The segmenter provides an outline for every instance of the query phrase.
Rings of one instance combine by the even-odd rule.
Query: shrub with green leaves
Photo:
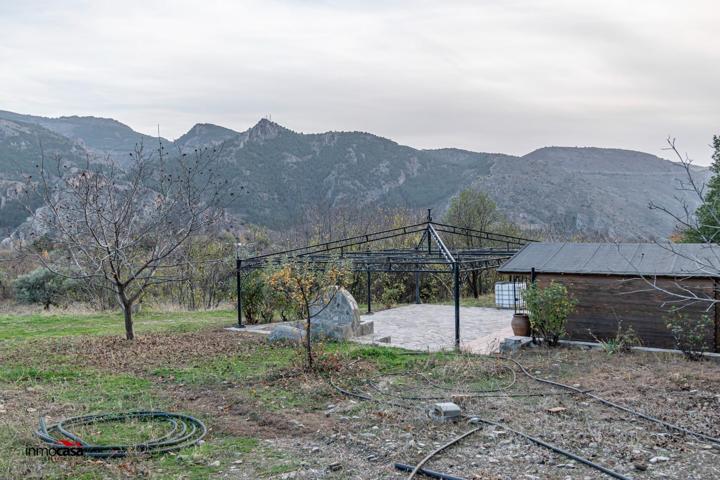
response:
[[[63,301],[68,289],[68,283],[65,278],[59,276],[44,268],[38,268],[27,274],[19,276],[14,282],[15,295],[17,300],[24,303],[37,304],[42,304],[47,311],[51,305],[58,306]]]
[[[672,308],[669,313],[666,325],[670,331],[674,339],[676,348],[684,354],[686,358],[692,361],[698,361],[704,358],[703,353],[711,350],[710,338],[713,327],[714,327],[712,319],[707,315],[701,315],[698,317],[691,317],[681,310],[676,308]]]
[[[561,336],[565,334],[565,328],[568,316],[575,310],[576,301],[570,298],[566,286],[552,281],[549,286],[543,288],[534,283],[526,289],[523,295],[529,314],[533,338],[540,337],[550,346],[556,346]]]
[[[622,325],[622,320],[618,320],[618,327],[615,336],[610,338],[599,338],[593,334],[591,330],[588,330],[589,334],[598,342],[603,351],[610,355],[621,353],[631,353],[632,347],[639,346],[641,342],[632,325],[625,328]]]
[[[246,321],[250,324],[259,323],[266,320],[268,315],[267,310],[267,303],[270,292],[265,273],[260,270],[253,270],[243,275],[241,280],[242,294],[242,305],[243,311]]]
[[[391,308],[397,305],[401,298],[404,291],[404,285],[399,282],[393,282],[389,281],[384,283],[382,292],[380,298],[382,305],[386,308]]]

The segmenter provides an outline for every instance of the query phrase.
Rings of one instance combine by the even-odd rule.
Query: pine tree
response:
[[[713,174],[707,184],[703,204],[699,206],[695,213],[696,219],[696,223],[695,227],[687,229],[684,233],[683,240],[687,242],[694,242],[717,243],[720,241],[720,136],[716,135],[713,138],[713,144],[714,152],[712,156],[713,161],[710,167],[710,169]]]

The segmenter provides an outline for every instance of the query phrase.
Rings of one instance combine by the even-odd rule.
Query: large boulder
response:
[[[353,296],[346,289],[336,286],[325,289],[317,300],[310,306],[311,322],[311,336],[336,340],[344,340],[360,335],[361,324],[358,305]]]
[[[357,303],[352,295],[346,289],[336,286],[325,289],[316,301],[310,306],[311,322],[311,338],[328,340],[341,341],[373,333],[373,325],[372,321],[361,322]],[[268,338],[268,342],[299,342],[305,338],[305,321],[298,321],[274,327]]]

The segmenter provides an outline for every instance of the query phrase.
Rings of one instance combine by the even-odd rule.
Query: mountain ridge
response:
[[[677,182],[683,173],[676,163],[647,153],[617,148],[548,146],[539,148],[522,156],[471,151],[457,148],[417,149],[368,132],[338,132],[306,133],[296,132],[264,117],[243,132],[208,123],[197,123],[173,142],[161,138],[160,142],[181,151],[212,146],[217,148],[223,174],[248,192],[232,212],[245,221],[278,230],[304,221],[309,211],[333,208],[371,208],[377,206],[443,210],[462,189],[470,187],[485,190],[508,218],[528,228],[553,230],[569,236],[579,234],[621,239],[649,239],[667,236],[675,228],[670,218],[655,218],[646,204],[673,197],[673,190],[667,186]],[[114,158],[125,157],[137,142],[158,142],[157,138],[141,134],[114,119],[69,116],[52,119],[0,111],[0,120],[21,122],[27,120],[66,138],[77,151]],[[0,145],[0,180],[3,176],[2,159],[18,153]]]

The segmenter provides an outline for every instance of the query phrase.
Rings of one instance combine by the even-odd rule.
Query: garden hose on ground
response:
[[[44,417],[40,417],[39,428],[34,434],[50,447],[59,448],[77,448],[82,451],[82,455],[100,458],[109,458],[124,457],[130,454],[140,453],[149,454],[158,454],[176,451],[196,444],[207,434],[207,429],[203,422],[194,417],[187,415],[157,411],[136,411],[124,413],[112,413],[74,417],[63,420],[48,426]],[[168,431],[161,437],[137,444],[113,445],[99,445],[88,443],[71,431],[75,427],[103,423],[126,422],[134,420],[144,422],[157,421],[167,423],[169,427]]]

